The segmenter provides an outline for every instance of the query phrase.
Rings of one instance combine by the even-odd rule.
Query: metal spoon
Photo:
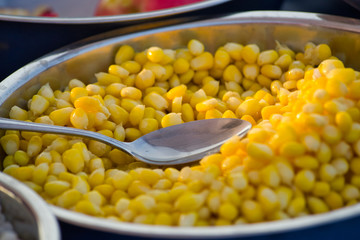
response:
[[[139,160],[150,164],[159,165],[171,165],[189,163],[200,159],[206,155],[212,153],[217,152],[219,148],[226,140],[235,135],[244,136],[251,127],[250,123],[244,120],[228,118],[211,119],[194,121],[159,129],[143,136],[132,142],[122,142],[117,140],[95,132],[73,128],[15,120],[4,118],[0,118],[0,129],[18,130],[38,132],[56,133],[58,134],[78,136],[89,138],[106,143],[114,147],[122,150]]]

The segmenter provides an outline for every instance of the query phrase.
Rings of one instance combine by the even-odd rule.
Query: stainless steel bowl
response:
[[[37,194],[20,182],[5,174],[0,172],[0,203],[2,207],[2,212],[5,216],[7,221],[11,223],[13,227],[20,239],[35,240],[60,240],[60,232],[57,220],[44,200],[40,198]]]
[[[274,48],[276,40],[296,50],[302,50],[308,41],[316,43],[328,43],[333,50],[333,54],[343,60],[347,66],[360,70],[360,20],[308,13],[263,11],[265,12],[249,12],[222,18],[155,29],[127,35],[119,35],[116,31],[102,36],[102,40],[96,42],[79,44],[71,46],[62,51],[55,52],[25,66],[4,80],[0,85],[0,116],[7,117],[11,106],[15,104],[25,106],[26,102],[39,88],[43,84],[49,82],[54,89],[64,87],[71,78],[78,78],[88,83],[94,80],[94,73],[106,70],[106,66],[113,62],[114,54],[118,47],[123,44],[129,44],[139,51],[155,44],[163,48],[173,48],[184,47],[190,39],[196,38],[205,43],[207,50],[212,51],[217,47],[229,41],[245,43],[256,43],[263,49]],[[102,219],[87,216],[56,207],[51,207],[57,217],[62,221],[79,226],[120,234],[147,237],[175,239],[180,238],[196,238],[209,239],[230,238],[261,235],[285,232],[327,224],[355,217],[360,215],[360,204],[344,208],[327,213],[288,220],[237,226],[189,228],[165,227],[113,222]]]
[[[96,6],[99,0],[79,0],[75,1],[69,0],[64,0],[60,1],[54,0],[34,0],[30,1],[14,0],[2,0],[0,3],[0,7],[17,8],[25,9],[30,11],[34,10],[36,6],[45,5],[54,9],[59,15],[59,17],[47,17],[25,16],[8,15],[0,14],[0,20],[23,22],[62,24],[92,24],[122,22],[131,23],[129,22],[143,20],[150,21],[157,18],[161,18],[167,16],[171,16],[200,10],[215,6],[230,1],[228,0],[204,0],[200,2],[155,11],[134,13],[109,16],[94,16]]]

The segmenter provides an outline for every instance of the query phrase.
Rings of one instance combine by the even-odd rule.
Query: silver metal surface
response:
[[[7,117],[10,107],[16,104],[20,106],[26,106],[26,101],[39,89],[42,84],[49,82],[54,89],[63,89],[72,78],[78,78],[87,83],[94,81],[94,73],[101,71],[106,71],[106,67],[113,62],[114,55],[119,46],[123,44],[130,44],[137,50],[142,50],[150,46],[155,45],[165,48],[173,48],[184,47],[190,39],[196,38],[204,43],[208,51],[213,51],[218,47],[227,42],[256,43],[263,49],[275,48],[275,40],[285,44],[296,51],[302,50],[308,41],[329,44],[335,56],[339,57],[348,66],[360,70],[360,20],[324,15],[290,12],[269,12],[253,12],[243,13],[229,17],[156,29],[128,35],[117,35],[115,31],[110,34],[104,35],[104,39],[94,43],[87,43],[83,45],[70,46],[65,50],[48,55],[20,69],[0,83],[0,116]],[[56,207],[52,207],[57,217],[63,221],[83,227],[121,234],[156,238],[177,239],[181,238],[204,239],[235,238],[279,233],[322,225],[348,219],[360,215],[360,204],[347,207],[327,213],[287,220],[236,226],[188,228],[151,226],[114,222],[88,216]]]
[[[20,239],[33,240],[60,240],[60,232],[58,223],[53,213],[43,199],[42,199],[33,191],[17,180],[1,172],[0,173],[0,203],[2,207],[3,214],[5,214],[6,219],[10,222]]]
[[[26,16],[6,15],[0,14],[0,21],[12,21],[19,22],[38,23],[61,24],[91,24],[114,23],[129,22],[143,20],[149,20],[191,12],[215,6],[230,1],[228,0],[206,0],[199,2],[171,8],[154,11],[108,16],[93,16],[97,2],[97,0],[79,0],[75,1],[71,0],[64,0],[60,1],[54,0],[34,0],[30,1],[16,0],[8,0],[6,1],[2,0],[0,7],[18,7],[32,10],[39,5],[47,5],[51,7],[60,14],[60,17],[42,17]]]
[[[78,129],[45,124],[14,120],[6,118],[0,118],[0,129],[55,133],[89,138],[103,142],[124,151],[133,156],[140,161],[155,165],[174,165],[194,162],[211,153],[218,152],[221,145],[234,135],[243,136],[251,129],[251,124],[244,120],[228,118],[213,119],[209,119],[189,122],[160,129],[149,133],[139,138],[132,142],[122,142],[115,139],[96,132],[89,131]]]

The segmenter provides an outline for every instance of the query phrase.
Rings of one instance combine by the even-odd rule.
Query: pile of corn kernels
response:
[[[253,127],[245,138],[234,137],[221,146],[220,152],[206,157],[194,166],[157,168],[136,161],[120,151],[97,141],[56,135],[30,132],[6,131],[0,142],[7,155],[3,162],[4,172],[22,181],[42,196],[48,203],[85,214],[118,221],[148,224],[180,226],[205,226],[243,224],[292,218],[313,214],[323,213],[357,203],[360,197],[360,73],[350,68],[345,68],[342,62],[333,56],[328,45],[309,43],[304,47],[304,51],[296,53],[284,45],[276,42],[276,49],[262,50],[255,44],[242,45],[231,41],[218,48],[215,53],[209,53],[200,41],[194,39],[189,42],[186,48],[164,49],[155,46],[137,53],[131,46],[123,45],[117,51],[114,64],[108,67],[108,71],[95,74],[96,82],[88,85],[77,79],[72,79],[64,90],[54,90],[47,83],[29,100],[27,110],[14,105],[9,114],[10,118],[84,129],[95,131],[122,141],[132,141],[145,134],[160,128],[195,120],[214,118],[241,118],[252,123]]]

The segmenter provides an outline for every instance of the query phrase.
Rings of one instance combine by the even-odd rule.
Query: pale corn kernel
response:
[[[250,157],[260,161],[267,161],[271,160],[274,154],[272,149],[268,146],[265,144],[250,142],[247,146],[247,151]]]
[[[260,52],[260,53],[257,59],[257,64],[261,66],[261,65],[270,64],[274,63],[277,59],[278,59],[279,55],[275,50],[268,50]]]
[[[266,64],[267,65],[263,65],[260,70],[261,74],[263,74],[265,76],[270,78],[271,79],[279,79],[282,74],[282,72],[281,68],[276,65]]]
[[[320,63],[320,65],[318,67],[320,72],[325,75],[331,71],[332,70],[336,68],[344,68],[344,67],[343,63],[339,60],[333,59],[327,59]]]
[[[199,41],[195,39],[193,39],[189,41],[187,46],[189,51],[191,51],[189,52],[195,56],[197,56],[203,53],[205,47],[204,47],[203,43],[202,43]]]
[[[277,187],[279,186],[281,178],[280,179],[280,175],[277,169],[274,165],[271,164],[267,166],[260,170],[260,175],[262,183],[267,186],[276,188]]]
[[[154,73],[150,70],[146,69],[143,69],[136,77],[135,82],[135,86],[140,89],[142,90],[153,85],[154,85],[155,81],[155,77]]]
[[[162,96],[159,94],[155,92],[151,92],[144,97],[143,102],[147,107],[151,107],[157,110],[163,110],[167,108],[168,107],[168,103],[166,99]]]
[[[319,171],[319,175],[320,179],[326,182],[330,182],[330,181],[334,180],[337,174],[337,170],[336,169],[333,165],[326,163],[321,165]]]
[[[224,45],[224,50],[228,52],[231,58],[235,60],[241,60],[242,58],[241,53],[243,46],[241,44],[232,42],[229,42]]]
[[[257,198],[263,210],[266,214],[268,214],[280,209],[280,202],[278,198],[278,195],[270,188],[261,186],[258,190],[257,194]]]
[[[205,79],[210,79],[204,84],[203,84],[202,88],[205,92],[207,96],[212,96],[212,97],[216,96],[219,90],[219,88],[220,82],[216,80],[211,77],[205,77],[203,80],[203,82],[207,80]]]
[[[14,134],[9,134],[2,136],[0,139],[0,143],[2,147],[7,155],[13,155],[18,149],[19,151],[20,144],[20,140],[18,135]]]
[[[251,200],[245,200],[242,204],[241,209],[242,214],[243,212],[244,217],[247,221],[252,223],[254,222],[258,222],[263,221],[264,217],[262,209],[259,203],[255,201]]]
[[[325,142],[321,142],[318,150],[316,154],[316,156],[319,161],[319,162],[326,163],[324,162],[329,162],[332,156],[332,152],[330,147]]]
[[[130,98],[136,100],[140,100],[142,97],[142,92],[138,89],[134,87],[125,87],[121,89],[120,93],[121,97],[126,98]]]
[[[11,107],[9,114],[9,116],[11,119],[20,120],[24,121],[28,119],[28,112],[25,110],[17,106],[12,106],[14,107]]]
[[[190,65],[193,70],[199,71],[204,70],[208,70],[212,68],[214,63],[214,59],[211,53],[207,52],[204,52],[194,58],[190,61]]]
[[[161,121],[161,125],[163,128],[166,127],[175,125],[183,123],[183,121],[180,114],[176,113],[169,113],[164,116]]]
[[[341,195],[345,201],[350,201],[356,199],[358,199],[360,195],[359,189],[356,187],[352,185],[348,184],[346,184],[342,190],[341,193]]]
[[[29,108],[29,110],[33,112],[35,116],[36,115],[39,115],[46,111],[50,104],[48,100],[44,97],[40,95],[34,95],[31,100]]]
[[[279,201],[280,207],[281,210],[285,210],[288,206],[293,196],[293,190],[290,188],[281,186],[275,190],[277,197]]]
[[[255,81],[255,80],[259,74],[260,70],[259,66],[256,64],[245,64],[242,70],[245,78],[250,80]]]

